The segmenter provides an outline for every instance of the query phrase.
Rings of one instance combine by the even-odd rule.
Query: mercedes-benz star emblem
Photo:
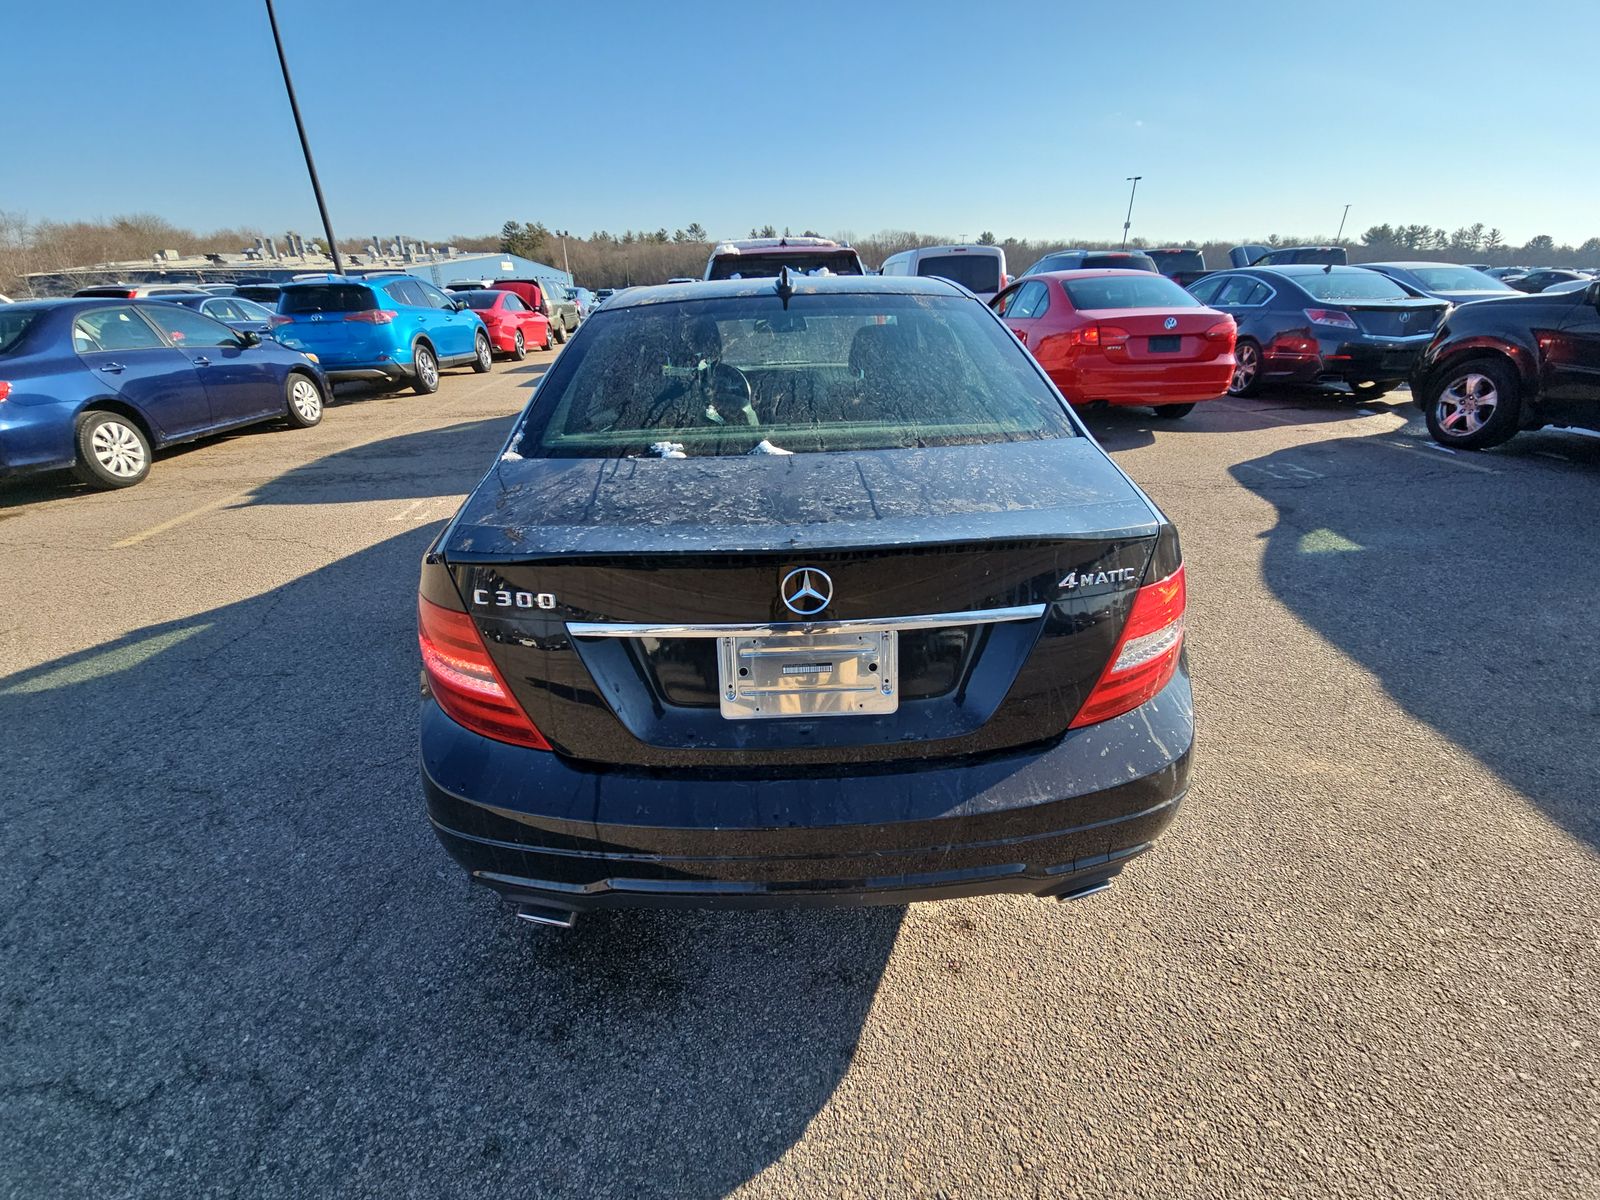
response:
[[[791,571],[784,576],[780,584],[780,594],[784,604],[792,612],[800,616],[813,616],[825,610],[831,602],[833,593],[833,582],[827,573],[817,568],[803,567]]]
[[[1164,319],[1164,328],[1169,331],[1175,329],[1178,322],[1176,317],[1170,316]]]

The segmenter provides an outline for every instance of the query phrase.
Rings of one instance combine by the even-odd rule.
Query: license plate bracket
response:
[[[728,719],[757,719],[892,714],[898,707],[897,631],[890,629],[816,633],[776,633],[718,637],[718,669],[721,714]]]
[[[1149,352],[1154,353],[1175,353],[1180,351],[1182,347],[1182,335],[1161,335],[1149,337]]]

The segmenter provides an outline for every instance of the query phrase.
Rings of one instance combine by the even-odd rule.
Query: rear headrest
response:
[[[853,338],[848,359],[849,369],[860,376],[878,369],[893,354],[893,342],[905,340],[905,332],[895,325],[868,325],[857,331]]]

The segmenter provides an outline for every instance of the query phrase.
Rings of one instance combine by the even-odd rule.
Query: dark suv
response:
[[[1146,250],[1146,254],[1154,261],[1159,272],[1183,287],[1187,287],[1203,278],[1208,273],[1202,250],[1190,248],[1162,248]]]
[[[1411,377],[1411,387],[1436,442],[1454,449],[1482,449],[1503,443],[1520,430],[1552,425],[1600,430],[1600,284],[1599,280],[1583,290],[1479,301],[1455,308],[1422,355]]]

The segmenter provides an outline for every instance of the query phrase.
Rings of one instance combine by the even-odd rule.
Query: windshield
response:
[[[999,290],[1001,269],[998,256],[988,253],[965,253],[922,257],[917,264],[917,275],[945,278],[976,292],[992,293]]]
[[[1192,308],[1201,306],[1199,301],[1176,283],[1164,276],[1139,274],[1097,277],[1062,281],[1072,306],[1079,310],[1142,308]]]
[[[339,284],[287,287],[279,296],[279,310],[282,314],[365,311],[376,307],[371,290],[364,286]]]
[[[10,305],[0,305],[0,355],[8,353],[17,345],[25,331],[38,315],[38,309],[17,309]]]
[[[1412,272],[1426,289],[1438,291],[1472,291],[1476,290],[1510,292],[1515,290],[1499,280],[1480,271],[1466,267],[1450,266],[1446,267],[1425,267],[1413,268]]]
[[[454,297],[464,302],[469,309],[478,310],[487,310],[493,307],[496,302],[504,293],[493,290],[480,290],[476,291],[464,291],[455,293]]]
[[[599,310],[587,332],[559,358],[530,411],[515,447],[523,457],[675,457],[872,450],[1074,437],[1074,428],[1028,356],[981,305],[966,297],[816,294],[794,298],[786,311],[777,296],[735,297]]]
[[[1148,257],[1155,261],[1163,272],[1183,271],[1205,271],[1205,263],[1202,251],[1191,249],[1173,249],[1171,250],[1153,250],[1146,252]]]
[[[1319,272],[1292,275],[1293,281],[1314,298],[1322,300],[1395,300],[1412,298],[1410,294],[1399,284],[1385,275],[1357,268],[1334,269],[1330,272]]]
[[[708,278],[715,280],[730,279],[776,277],[783,266],[787,265],[792,273],[813,274],[825,269],[834,274],[862,274],[858,256],[854,250],[835,249],[819,251],[796,250],[781,254],[719,255],[714,259]]]

